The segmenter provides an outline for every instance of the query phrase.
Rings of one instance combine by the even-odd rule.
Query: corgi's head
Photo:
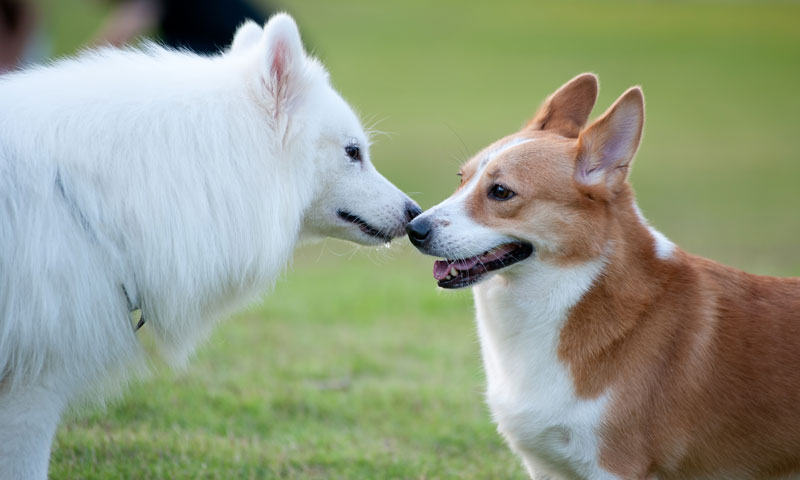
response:
[[[270,131],[264,133],[264,138],[272,141],[267,154],[279,156],[280,160],[291,164],[281,175],[303,176],[304,183],[313,186],[307,191],[286,191],[279,194],[301,197],[296,200],[305,207],[301,234],[306,237],[335,237],[363,244],[381,244],[405,233],[405,225],[421,211],[415,203],[377,171],[370,161],[369,140],[357,116],[352,109],[332,87],[327,73],[321,63],[305,53],[296,23],[288,14],[279,14],[272,17],[263,28],[252,22],[247,22],[238,29],[227,56],[245,65],[249,76],[248,93],[255,102]],[[287,186],[292,184],[287,177]]]
[[[548,98],[530,122],[520,131],[488,146],[465,164],[460,171],[461,184],[452,196],[415,219],[406,227],[410,240],[422,253],[446,258],[435,263],[434,276],[442,288],[459,288],[471,285],[498,271],[511,273],[520,263],[543,261],[560,264],[593,259],[604,255],[609,243],[609,232],[620,208],[627,212],[633,209],[630,189],[627,183],[628,171],[641,138],[644,119],[644,103],[642,91],[637,87],[629,89],[599,118],[584,128],[597,97],[598,83],[594,74],[583,74],[571,80]]]

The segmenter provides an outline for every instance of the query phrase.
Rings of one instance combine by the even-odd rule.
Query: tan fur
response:
[[[626,92],[603,116],[582,131],[597,94],[596,77],[586,74],[572,80],[548,99],[530,123],[521,131],[489,147],[462,168],[464,183],[470,180],[487,152],[515,138],[534,139],[491,160],[467,202],[468,214],[476,221],[508,235],[535,240],[536,260],[565,265],[606,257],[606,270],[572,311],[560,334],[559,357],[569,368],[578,396],[589,399],[614,392],[602,431],[600,464],[611,473],[630,479],[743,478],[760,479],[800,472],[800,279],[784,279],[751,275],[676,249],[668,259],[656,257],[653,236],[636,213],[633,190],[626,179],[644,124],[643,95],[637,87]],[[501,202],[490,199],[486,193],[497,182],[517,193],[513,199]],[[603,157],[610,151],[615,158]]]
[[[532,120],[524,128],[531,131],[550,130],[570,139],[577,137],[587,120],[596,101],[598,92],[598,83],[596,78],[593,74],[585,73],[574,78],[558,90],[547,99]]]

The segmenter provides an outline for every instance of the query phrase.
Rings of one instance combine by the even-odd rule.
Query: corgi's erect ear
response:
[[[305,71],[307,59],[302,44],[298,28],[292,17],[284,13],[272,16],[265,26],[261,45],[263,50],[260,60],[262,64],[262,85],[271,101],[270,109],[274,109],[273,113],[275,117],[288,112],[297,98],[305,89],[308,79]]]
[[[548,98],[525,128],[533,130],[551,130],[565,137],[576,138],[586,123],[597,98],[598,90],[598,79],[594,74],[585,73],[575,77],[560,88]]]
[[[263,31],[261,26],[251,20],[247,20],[238,28],[234,36],[230,49],[232,51],[240,51],[251,47],[257,44],[263,34]]]
[[[578,156],[576,162],[574,178],[578,184],[591,188],[598,188],[612,194],[616,193],[627,179],[630,165],[639,146],[644,124],[644,99],[642,91],[639,87],[632,87],[623,94],[608,110],[581,133],[578,140]]]

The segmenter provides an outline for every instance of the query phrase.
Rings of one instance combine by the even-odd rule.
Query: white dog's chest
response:
[[[558,478],[581,479],[615,478],[599,467],[599,429],[607,404],[607,395],[589,400],[578,398],[567,368],[558,360],[557,351],[560,331],[568,311],[579,299],[591,283],[595,270],[592,265],[566,271],[537,266],[536,281],[527,285],[519,280],[509,285],[502,277],[496,277],[474,288],[478,328],[487,380],[487,401],[500,431],[513,449],[523,457],[527,467],[538,475],[547,474]]]

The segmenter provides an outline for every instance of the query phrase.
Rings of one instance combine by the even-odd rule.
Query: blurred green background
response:
[[[330,70],[334,84],[371,125],[384,132],[371,150],[375,164],[387,176],[427,208],[453,192],[458,164],[490,142],[521,127],[547,94],[575,75],[589,70],[600,75],[601,91],[595,115],[601,113],[627,86],[642,85],[647,99],[646,132],[632,174],[640,205],[652,223],[685,249],[759,274],[800,275],[800,145],[799,137],[800,5],[792,2],[740,1],[473,2],[408,0],[404,2],[303,0],[279,5],[296,17],[306,40]],[[525,478],[524,472],[496,433],[482,400],[483,381],[469,292],[438,292],[430,275],[432,259],[421,257],[404,241],[378,251],[330,241],[298,250],[293,265],[264,303],[223,324],[185,371],[176,373],[155,365],[155,379],[133,385],[123,400],[112,401],[105,411],[90,410],[70,415],[57,434],[51,469],[52,478]],[[108,7],[96,1],[45,0],[55,54],[70,54],[91,38]]]

